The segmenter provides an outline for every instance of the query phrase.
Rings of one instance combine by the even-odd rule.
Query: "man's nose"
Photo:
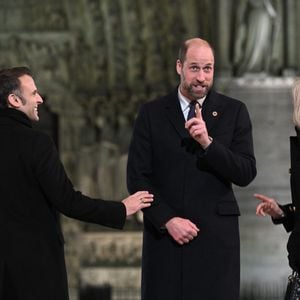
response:
[[[201,82],[203,82],[205,79],[205,74],[203,70],[201,68],[197,74],[197,80]]]
[[[42,97],[42,96],[39,95],[38,103],[41,103],[41,105],[44,101]]]

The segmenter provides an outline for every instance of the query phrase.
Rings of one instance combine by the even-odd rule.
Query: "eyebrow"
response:
[[[198,66],[203,65],[196,62],[192,62],[188,64],[191,66]],[[211,62],[208,63],[204,64],[204,66],[212,66],[215,64]]]

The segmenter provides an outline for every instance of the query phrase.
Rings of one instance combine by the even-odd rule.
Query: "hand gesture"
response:
[[[126,208],[126,215],[128,216],[133,214],[141,210],[141,209],[149,207],[153,201],[153,195],[146,191],[139,191],[123,200],[122,201]]]
[[[169,233],[175,241],[181,245],[188,243],[195,237],[198,235],[199,229],[195,224],[190,221],[190,220],[178,217],[174,217],[167,222],[165,226]]]
[[[199,105],[196,105],[195,108],[196,117],[192,118],[185,123],[185,127],[189,132],[189,133],[204,149],[208,147],[212,141],[212,140],[209,136],[207,131],[206,124],[202,117],[202,113],[200,108]]]
[[[259,216],[264,216],[267,214],[274,218],[278,218],[282,217],[284,213],[283,212],[276,201],[272,198],[270,198],[264,195],[260,194],[254,194],[254,197],[262,201],[262,202],[257,205],[256,210],[256,214]]]

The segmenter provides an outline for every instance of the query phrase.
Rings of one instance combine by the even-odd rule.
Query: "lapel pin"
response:
[[[215,118],[218,114],[218,112],[214,111],[213,110],[212,114]]]

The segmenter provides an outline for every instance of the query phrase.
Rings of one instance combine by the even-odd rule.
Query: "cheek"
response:
[[[210,74],[205,77],[206,81],[211,82],[213,81],[213,74]]]
[[[184,82],[190,83],[196,79],[196,75],[195,77],[194,75],[189,73],[185,73],[183,77],[182,75],[182,80],[186,81]]]

